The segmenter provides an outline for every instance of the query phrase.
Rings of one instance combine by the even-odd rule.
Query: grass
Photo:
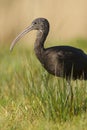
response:
[[[11,54],[9,51],[10,50],[5,47],[1,47],[0,52],[0,130],[53,130],[69,130],[67,129],[75,130],[79,129],[80,130],[86,130],[87,126],[87,82],[82,80],[82,81],[76,80],[78,81],[72,81],[71,79],[71,86],[68,86],[66,81],[64,80],[66,79],[57,78],[49,74],[44,70],[35,56],[32,48],[29,49],[25,48],[18,48],[17,46]],[[71,98],[70,87],[72,88],[73,92],[73,99]],[[81,43],[81,41],[78,42]]]

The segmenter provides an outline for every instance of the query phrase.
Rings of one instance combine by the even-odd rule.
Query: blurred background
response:
[[[43,17],[47,18],[50,23],[50,33],[48,39],[48,41],[60,41],[69,40],[75,38],[87,38],[87,0],[13,0],[0,0],[0,44],[3,43],[8,44],[6,43],[11,43],[12,39],[14,39],[14,37],[32,22],[32,20],[38,17]],[[30,33],[30,37],[28,34],[28,37],[22,39],[27,42],[26,43],[30,40],[31,41],[35,40],[34,34],[36,33],[34,31],[32,36]]]

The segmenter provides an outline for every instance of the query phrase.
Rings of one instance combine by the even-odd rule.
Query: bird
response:
[[[34,45],[34,49],[36,56],[42,65],[47,71],[49,73],[55,76],[65,78],[67,80],[74,79],[72,80],[80,79],[87,80],[87,54],[82,50],[78,48],[71,46],[64,45],[54,46],[47,48],[44,47],[44,44],[47,37],[50,29],[50,25],[47,19],[45,18],[43,18],[39,17],[41,18],[36,18],[31,24],[31,25],[24,29],[13,41],[10,47],[10,51],[12,51],[15,45],[24,35],[33,30],[37,30],[36,40],[35,41]]]

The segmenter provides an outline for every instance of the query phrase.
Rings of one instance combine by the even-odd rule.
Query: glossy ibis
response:
[[[10,50],[12,50],[16,42],[21,38],[27,33],[31,31],[32,30],[37,30],[37,35],[34,46],[34,50],[37,57],[43,66],[49,73],[59,77],[63,77],[67,79],[71,79],[69,78],[76,79],[82,79],[86,80],[87,78],[87,55],[80,49],[74,47],[68,46],[57,46],[46,48],[44,48],[44,43],[48,34],[49,30],[49,23],[47,19],[43,18],[36,18],[31,24],[31,25],[24,29],[24,31],[19,34],[13,41],[11,45]]]

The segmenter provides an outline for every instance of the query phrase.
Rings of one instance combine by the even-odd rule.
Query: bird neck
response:
[[[49,30],[38,30],[37,35],[34,46],[34,50],[36,55],[38,59],[42,62],[42,61],[43,57],[42,59],[45,48],[44,50],[44,43],[48,34]]]
[[[48,34],[48,31],[42,30],[38,30],[37,33],[37,35],[34,46],[34,49],[38,51],[38,49],[44,49],[44,43]]]

